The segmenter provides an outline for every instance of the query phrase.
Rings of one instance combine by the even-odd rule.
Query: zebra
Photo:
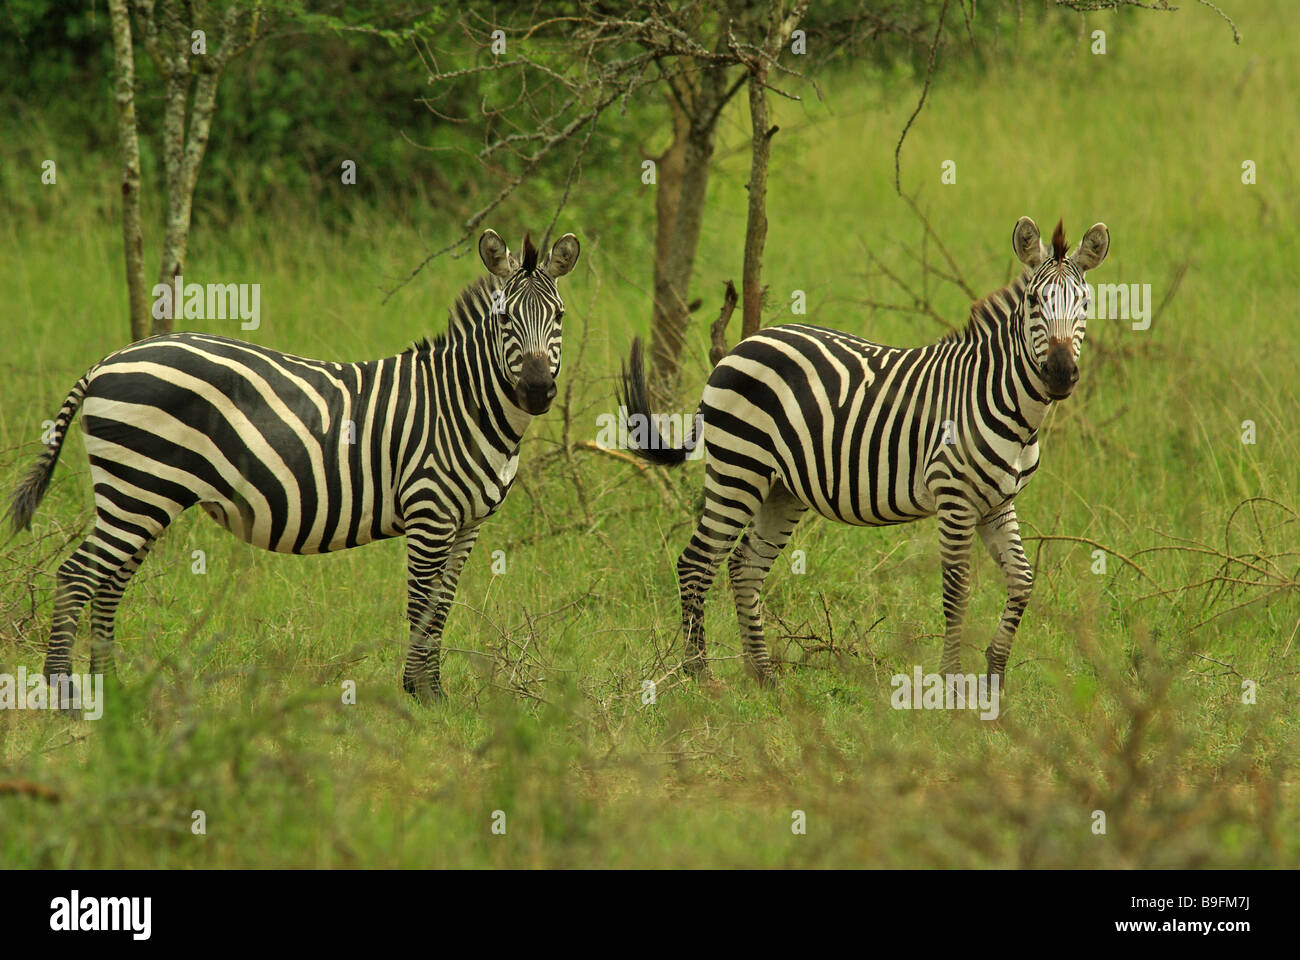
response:
[[[345,363],[300,358],[234,339],[194,332],[166,334],[135,342],[95,364],[71,389],[54,423],[48,445],[14,492],[8,513],[15,532],[27,527],[46,490],[70,424],[80,407],[95,499],[94,530],[58,568],[52,625],[43,671],[52,689],[68,691],[76,626],[83,605],[91,603],[91,673],[112,676],[114,616],[127,584],[158,537],[184,510],[197,504],[222,527],[246,542],[275,552],[319,554],[404,535],[407,543],[407,607],[410,635],[402,688],[421,701],[441,698],[440,639],[457,583],[484,520],[499,508],[515,479],[522,437],[533,418],[547,412],[557,392],[564,307],[555,282],[574,268],[581,246],[572,233],[558,239],[543,262],[527,234],[517,257],[493,230],[484,231],[477,248],[488,273],[459,293],[444,333],[381,360]]]
[[[1110,242],[1104,223],[1094,224],[1071,255],[1059,222],[1049,250],[1032,218],[1022,217],[1013,228],[1013,250],[1026,269],[1008,285],[973,304],[967,326],[926,347],[886,347],[843,332],[799,323],[765,329],[743,340],[715,366],[702,393],[695,435],[676,448],[665,443],[651,413],[640,340],[636,339],[623,372],[621,400],[629,418],[639,415],[640,457],[662,465],[679,465],[699,441],[705,444],[704,505],[694,532],[677,563],[687,674],[707,675],[702,607],[721,560],[730,551],[729,570],[747,667],[764,686],[777,680],[763,636],[760,595],[765,579],[802,516],[810,509],[826,518],[860,526],[879,526],[938,516],[945,636],[940,671],[950,678],[960,671],[960,630],[968,602],[971,547],[977,533],[999,566],[1008,592],[999,627],[986,652],[988,678],[1003,686],[1009,650],[1032,589],[1032,573],[1023,550],[1014,502],[1039,465],[1038,432],[1053,404],[1068,398],[1079,379],[1078,362],[1089,303],[1084,274],[1104,261]]]

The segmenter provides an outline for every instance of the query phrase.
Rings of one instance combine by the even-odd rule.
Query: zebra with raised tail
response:
[[[971,547],[977,533],[1000,567],[1008,594],[999,627],[986,652],[988,672],[1002,683],[1012,641],[1031,594],[1032,573],[1023,551],[1014,501],[1039,464],[1038,431],[1053,403],[1066,399],[1075,387],[1088,306],[1084,273],[1103,262],[1110,242],[1106,225],[1094,224],[1071,254],[1059,222],[1048,248],[1031,218],[1023,217],[1013,229],[1013,250],[1026,268],[1012,283],[974,304],[966,328],[926,347],[900,348],[878,345],[845,333],[797,323],[765,329],[741,342],[719,362],[706,383],[699,406],[702,434],[678,449],[665,444],[650,409],[640,342],[635,340],[623,380],[623,405],[649,427],[642,457],[664,465],[680,464],[699,441],[705,444],[704,508],[693,535],[677,561],[687,670],[706,672],[703,602],[722,559],[730,552],[729,570],[747,664],[764,684],[775,679],[763,634],[759,595],[770,569],[806,510],[849,524],[878,526],[938,516],[945,636],[940,672],[952,676],[960,671],[960,630],[968,602]]]
[[[490,229],[479,238],[478,251],[489,274],[460,293],[445,333],[385,359],[350,364],[304,359],[244,342],[201,333],[168,334],[139,341],[98,362],[71,390],[54,424],[51,441],[13,495],[8,515],[15,530],[26,528],[49,483],[71,421],[80,409],[95,498],[95,528],[57,571],[55,606],[44,671],[52,687],[66,689],[77,620],[85,603],[92,605],[92,674],[111,673],[114,620],[124,589],[156,539],[187,508],[199,504],[216,522],[249,544],[282,553],[326,553],[404,534],[408,552],[407,608],[411,631],[402,687],[420,699],[441,696],[440,639],[461,571],[485,519],[501,505],[515,477],[521,440],[532,419],[550,409],[561,364],[562,301],[555,282],[574,268],[581,247],[572,233],[559,238],[544,261],[526,235],[519,257]]]

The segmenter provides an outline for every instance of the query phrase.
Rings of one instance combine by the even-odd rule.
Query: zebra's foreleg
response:
[[[731,556],[729,570],[747,665],[763,685],[775,685],[776,679],[765,641],[761,608],[761,591],[772,565],[785,547],[794,529],[807,508],[778,484],[765,501]]]
[[[439,697],[442,692],[436,668],[431,678],[430,666],[437,663],[432,625],[437,595],[454,539],[455,528],[449,525],[445,527],[408,527],[406,534],[408,559],[408,618],[410,625],[410,638],[403,674],[403,690],[421,700]]]
[[[998,629],[986,653],[989,675],[998,677],[1000,689],[1005,689],[1005,670],[1011,647],[1022,616],[1030,598],[1033,582],[1033,575],[1023,549],[1014,504],[1007,504],[984,519],[977,528],[988,550],[1001,569],[1007,589],[1007,598]]]
[[[442,697],[442,688],[440,678],[440,654],[441,640],[446,622],[464,565],[477,540],[480,528],[476,525],[458,533],[442,575],[437,584],[436,597],[429,626],[432,639],[429,650],[427,674],[437,695]]]
[[[961,673],[961,632],[969,599],[970,555],[976,517],[963,501],[939,502],[938,516],[940,549],[942,564],[942,594],[945,619],[945,639],[939,673],[946,676]]]
[[[463,566],[477,539],[479,527],[460,530],[408,531],[408,615],[411,625],[411,638],[403,676],[403,690],[419,699],[435,699],[443,696],[440,674],[440,646],[442,634]]]

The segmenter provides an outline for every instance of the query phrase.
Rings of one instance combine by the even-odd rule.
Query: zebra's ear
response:
[[[491,274],[503,279],[508,278],[518,269],[518,262],[509,252],[505,243],[495,231],[488,229],[483,234],[479,242],[478,248],[480,256],[485,266]]]
[[[1105,258],[1108,252],[1109,244],[1109,233],[1106,225],[1100,222],[1093,225],[1084,236],[1078,248],[1070,259],[1082,271],[1088,271],[1099,265]]]
[[[567,274],[571,271],[576,263],[580,252],[580,245],[575,235],[569,233],[556,240],[542,270],[551,278],[555,279]]]
[[[1040,231],[1032,219],[1026,216],[1019,219],[1013,231],[1013,250],[1021,262],[1032,268],[1039,266],[1045,258],[1046,252],[1041,240]]]

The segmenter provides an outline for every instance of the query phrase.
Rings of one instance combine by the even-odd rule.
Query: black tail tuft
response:
[[[47,489],[57,458],[57,453],[51,455],[47,450],[32,466],[21,480],[11,497],[6,516],[14,534],[30,528],[32,518]]]
[[[701,438],[696,436],[681,447],[672,447],[667,444],[661,434],[655,417],[650,408],[649,391],[645,374],[642,344],[640,338],[635,338],[632,345],[629,361],[622,371],[622,395],[620,399],[623,409],[623,414],[629,420],[629,437],[640,434],[642,426],[648,442],[644,447],[630,444],[631,450],[638,456],[650,462],[665,466],[677,466],[685,461]]]
[[[88,385],[89,373],[75,384],[65,401],[54,423],[53,434],[48,445],[20,482],[11,497],[6,516],[15,534],[30,528],[32,518],[48,487],[51,476],[57,464],[67,430],[81,403]]]

